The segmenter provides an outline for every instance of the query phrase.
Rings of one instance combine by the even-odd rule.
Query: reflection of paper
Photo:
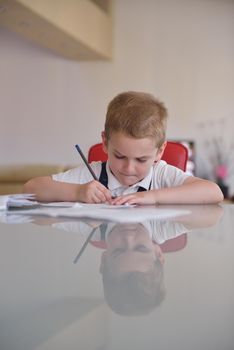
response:
[[[33,222],[33,218],[31,216],[27,215],[17,215],[19,214],[8,215],[8,212],[5,211],[3,212],[4,211],[0,212],[0,222],[8,224],[17,224],[28,223]]]
[[[91,204],[83,205],[83,204],[77,207],[76,206],[69,208],[42,208],[24,210],[20,211],[21,214],[28,215],[43,215],[51,217],[83,218],[89,218],[102,220],[106,220],[116,222],[142,222],[146,220],[153,219],[170,218],[183,215],[189,214],[191,212],[189,210],[177,209],[170,209],[159,207],[151,207],[147,206],[143,207],[139,206],[135,207],[124,207],[124,210],[122,210],[123,207],[119,208],[115,208],[112,205],[111,211],[109,208],[101,207],[96,204]],[[9,215],[14,213],[13,209],[12,211],[9,211]]]
[[[75,203],[74,207],[77,208],[92,209],[124,209],[136,207],[136,205],[134,204],[124,204],[120,205],[102,204],[97,204],[79,203]]]

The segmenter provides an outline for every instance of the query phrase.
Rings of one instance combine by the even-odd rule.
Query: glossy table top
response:
[[[0,350],[91,349],[106,349],[115,350],[119,349],[198,350],[234,350],[234,205],[210,206],[182,206],[190,211],[190,214],[171,219],[157,220],[134,224],[92,221],[73,219],[55,219],[43,217],[25,217],[17,216],[5,217],[1,214],[0,233],[0,277],[1,281],[0,304]]]

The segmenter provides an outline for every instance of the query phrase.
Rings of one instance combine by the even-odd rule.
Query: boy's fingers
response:
[[[103,199],[106,201],[110,201],[111,199],[111,193],[109,189],[107,189],[104,185],[102,188],[102,192],[105,198]]]
[[[130,204],[142,204],[143,202],[143,197],[137,194],[131,194],[129,195],[125,195],[117,198],[111,201],[111,204],[115,205]]]
[[[105,202],[109,202],[111,199],[111,195],[110,191],[103,186],[104,187],[98,188],[97,196],[99,201],[100,202],[104,203]]]
[[[123,204],[128,203],[131,198],[130,196],[122,196],[124,197],[119,197],[113,200],[112,203],[114,205],[119,205]]]

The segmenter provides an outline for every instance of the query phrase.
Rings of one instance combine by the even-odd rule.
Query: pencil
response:
[[[84,162],[90,172],[94,179],[94,180],[99,181],[99,180],[90,166],[86,158],[83,153],[78,144],[75,145],[75,146],[80,155]],[[114,195],[112,195],[112,199],[115,198],[117,197]]]
[[[77,150],[84,162],[90,172],[94,179],[95,180],[99,181],[97,177],[92,169],[89,164],[86,158],[83,153],[78,144],[75,145],[75,146]]]

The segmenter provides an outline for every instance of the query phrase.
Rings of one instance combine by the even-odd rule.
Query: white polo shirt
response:
[[[82,235],[88,237],[90,233],[94,230],[94,233],[91,239],[93,241],[97,241],[106,240],[111,231],[119,226],[121,232],[128,229],[129,227],[137,232],[141,224],[146,228],[150,238],[158,244],[161,244],[168,240],[175,238],[185,233],[188,233],[189,231],[182,223],[174,221],[176,220],[175,218],[171,220],[149,220],[145,221],[140,224],[136,224],[132,223],[121,224],[109,222],[106,223],[106,228],[103,236],[99,227],[93,228],[87,223],[81,221],[61,222],[52,224],[53,227],[62,230],[69,232],[74,232]]]
[[[160,160],[153,165],[150,170],[147,176],[139,182],[131,186],[122,186],[112,173],[107,162],[106,167],[107,174],[108,178],[108,187],[114,196],[118,196],[123,194],[127,194],[137,192],[139,185],[147,190],[152,189],[158,189],[168,187],[175,187],[183,184],[184,180],[191,175],[189,175],[177,168],[168,164],[164,161]],[[82,164],[75,168],[62,173],[52,175],[52,179],[58,181],[69,183],[73,183],[82,184],[89,182],[93,180],[93,178],[86,166]],[[101,162],[92,162],[90,165],[98,179],[100,177],[101,169]]]

